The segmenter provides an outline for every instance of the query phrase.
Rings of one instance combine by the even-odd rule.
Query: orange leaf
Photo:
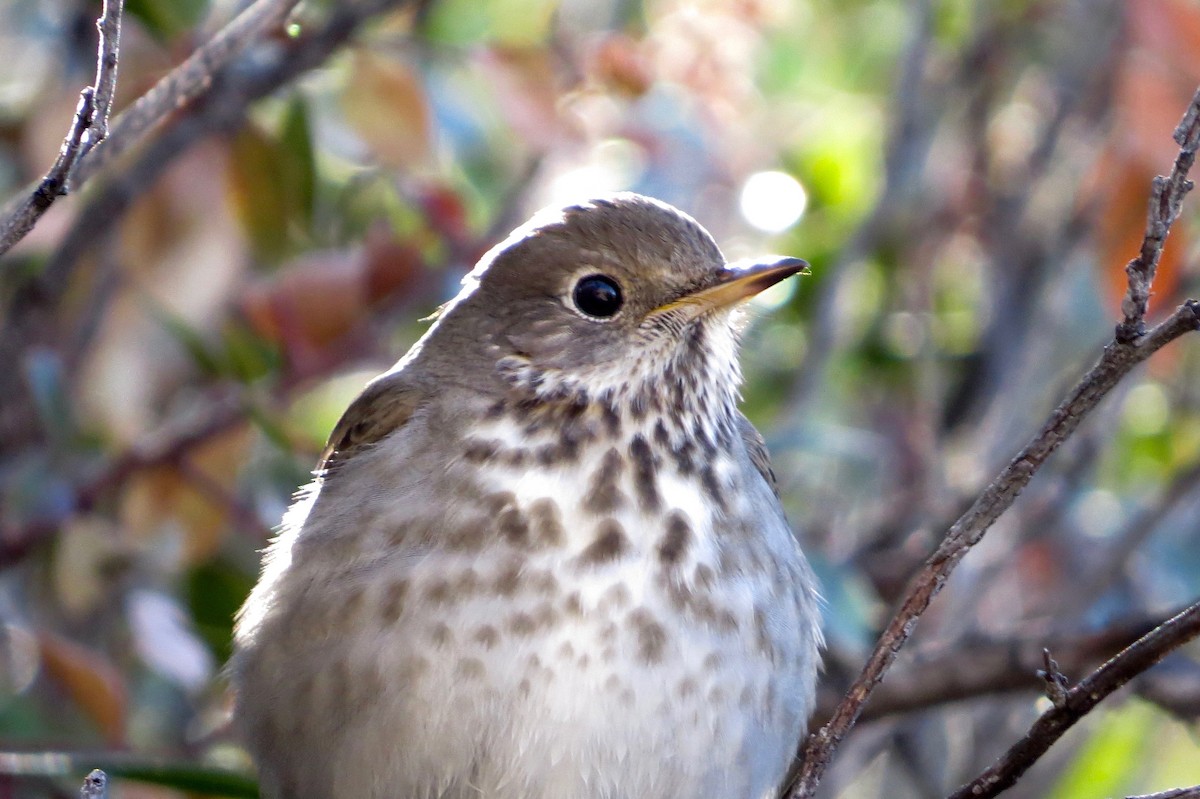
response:
[[[244,292],[241,305],[244,314],[259,334],[284,346],[290,353],[317,349],[347,333],[362,317],[367,305],[367,277],[363,256],[360,251],[340,250],[317,252],[301,257],[283,266],[269,279],[251,287]]]
[[[124,680],[117,669],[105,655],[48,631],[38,632],[40,654],[48,676],[67,690],[73,700],[97,726],[110,746],[121,746],[125,740],[128,699]]]
[[[373,52],[359,49],[355,52],[348,85],[342,97],[342,107],[348,121],[372,150],[378,161],[393,168],[411,168],[428,164],[431,159],[432,119],[424,88],[418,75],[404,62]]]

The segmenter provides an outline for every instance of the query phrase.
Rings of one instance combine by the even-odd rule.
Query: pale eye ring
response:
[[[572,292],[572,300],[576,308],[585,316],[596,319],[607,319],[616,315],[622,307],[624,300],[620,285],[615,279],[603,274],[590,274],[579,279]]]

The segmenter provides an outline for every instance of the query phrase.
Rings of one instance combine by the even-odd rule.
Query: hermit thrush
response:
[[[334,429],[315,481],[295,500],[238,621],[233,666],[237,724],[259,766],[264,795],[276,799],[756,799],[772,795],[789,765],[812,704],[820,638],[815,581],[784,519],[762,439],[738,410],[737,303],[806,267],[799,259],[778,258],[739,268],[729,267],[710,235],[695,220],[658,201],[628,193],[538,215],[486,255],[425,335],[395,367],[369,384]]]

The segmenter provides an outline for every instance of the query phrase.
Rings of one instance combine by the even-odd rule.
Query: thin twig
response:
[[[1043,648],[1043,669],[1038,670],[1038,675],[1044,682],[1045,694],[1051,701],[1056,708],[1065,705],[1069,691],[1069,680],[1061,671],[1057,662],[1051,655],[1049,648]]]
[[[41,217],[57,198],[68,193],[84,156],[107,135],[109,113],[116,85],[121,17],[123,10],[123,0],[105,0],[101,17],[97,21],[99,37],[95,82],[82,91],[70,129],[64,139],[55,163],[37,185],[4,210],[0,225],[0,256],[5,253],[31,231]]]
[[[1072,726],[1106,697],[1157,663],[1170,652],[1200,635],[1200,602],[1197,602],[1128,647],[1068,691],[1062,703],[1051,708],[1036,720],[1026,735],[1009,749],[996,763],[951,795],[950,799],[984,799],[997,795],[1012,785]]]
[[[92,122],[80,156],[81,161],[87,157],[94,147],[107,138],[109,130],[109,120],[117,81],[121,26],[124,0],[104,0],[103,13],[97,22],[98,36],[98,49],[96,79],[94,86],[94,109]]]
[[[1132,618],[1116,622],[1104,629],[1082,634],[1058,632],[1046,629],[1024,630],[1018,637],[957,640],[919,650],[901,666],[892,670],[864,708],[858,723],[923,710],[946,703],[1016,692],[1035,692],[1040,688],[1036,673],[1045,666],[1042,652],[1048,641],[1062,672],[1080,674],[1089,672],[1178,612],[1168,614]],[[834,713],[841,694],[830,686],[821,686],[816,716],[826,719]]]
[[[211,40],[199,48],[134,102],[114,120],[109,141],[89,154],[79,165],[77,181],[83,183],[95,174],[99,169],[137,144],[166,117],[191,103],[210,89],[216,75],[252,46],[261,43],[269,34],[279,31],[298,0],[257,0],[217,33]]]
[[[1143,795],[1126,797],[1126,799],[1200,799],[1200,785],[1190,787],[1174,789],[1156,793]]]
[[[1200,303],[1189,300],[1148,334],[1122,338],[1122,324],[1100,358],[1050,416],[1039,431],[951,527],[938,547],[911,580],[903,601],[879,639],[869,659],[830,720],[803,743],[799,770],[782,795],[787,799],[804,799],[812,797],[836,750],[857,719],[863,706],[915,629],[915,625],[963,557],[1011,505],[1045,461],[1059,447],[1117,383],[1137,365],[1166,344],[1188,332],[1200,329]],[[1175,135],[1182,149],[1168,183],[1179,188],[1188,183],[1185,176],[1194,159],[1196,141],[1200,139],[1200,95],[1198,91]],[[1159,232],[1159,250],[1178,212],[1185,188],[1169,191],[1170,201]]]
[[[1002,513],[1008,509],[1042,464],[1071,434],[1121,378],[1164,345],[1190,331],[1200,329],[1200,303],[1189,301],[1143,339],[1134,343],[1111,342],[1098,361],[1053,413],[1038,433],[985,490],[967,512],[950,529],[936,551],[928,558],[909,584],[905,599],[884,631],[866,665],[829,722],[807,740],[799,776],[785,796],[789,799],[812,796],[838,745],[856,721],[864,703],[881,680],[912,633],[916,623],[967,551],[976,544]]]
[[[1127,264],[1128,290],[1121,307],[1124,319],[1117,327],[1116,340],[1128,342],[1143,334],[1145,327],[1144,318],[1147,310],[1152,284],[1171,225],[1179,215],[1183,199],[1195,184],[1186,178],[1200,148],[1200,89],[1198,89],[1183,118],[1174,132],[1174,139],[1181,148],[1169,176],[1159,176],[1154,179],[1148,211],[1146,228],[1139,255]]]
[[[68,181],[72,187],[81,186],[104,165],[137,144],[168,115],[189,104],[209,90],[216,74],[250,46],[261,40],[266,32],[279,29],[298,0],[260,0],[245,10],[211,40],[169,73],[114,120],[110,132],[108,118],[116,81],[122,0],[106,0],[103,13],[97,24],[100,31],[96,82],[84,90],[76,120],[68,134],[57,162],[29,196],[5,208],[0,226],[0,256],[28,234],[54,199],[66,193]]]
[[[360,0],[336,5],[325,20],[282,42],[261,57],[226,65],[226,69],[208,77],[207,93],[175,118],[140,151],[130,167],[107,182],[80,213],[54,253],[36,277],[25,282],[17,299],[0,312],[0,423],[5,424],[1,432],[10,437],[31,429],[22,425],[20,410],[5,414],[5,410],[25,401],[20,383],[22,352],[54,326],[50,321],[59,302],[72,284],[71,277],[83,254],[96,251],[105,238],[115,234],[117,221],[165,168],[207,135],[240,127],[247,106],[308,70],[317,66],[355,34],[363,23],[392,9],[411,4],[412,0]],[[88,163],[109,150],[123,134],[122,122],[133,108],[115,121],[107,144],[90,154]],[[4,423],[13,416],[17,423]]]

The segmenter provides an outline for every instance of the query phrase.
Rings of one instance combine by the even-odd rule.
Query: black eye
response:
[[[614,316],[620,309],[623,303],[622,293],[616,281],[606,275],[594,274],[582,278],[575,286],[572,297],[577,308],[586,315],[597,318],[608,318]]]

